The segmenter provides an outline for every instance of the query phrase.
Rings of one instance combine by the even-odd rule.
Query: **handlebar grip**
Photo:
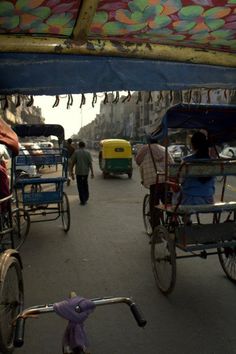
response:
[[[130,306],[131,311],[138,325],[138,326],[143,327],[145,326],[147,322],[144,318],[141,312],[135,303],[132,303]]]
[[[17,347],[22,347],[24,343],[24,337],[25,319],[21,317],[17,319],[16,324],[15,335],[14,342],[14,346]]]

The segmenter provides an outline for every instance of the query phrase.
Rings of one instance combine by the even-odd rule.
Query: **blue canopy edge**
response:
[[[236,68],[197,64],[160,61],[142,59],[72,55],[21,53],[0,53],[0,94],[6,95],[18,93],[28,95],[49,95],[91,93],[96,92],[129,90],[138,91],[181,90],[189,89],[193,88],[232,89],[236,88]]]
[[[60,144],[64,141],[65,137],[64,136],[64,129],[61,125],[55,124],[17,124],[12,126],[12,128],[18,136],[23,138],[26,137],[48,137],[52,135],[57,137]]]

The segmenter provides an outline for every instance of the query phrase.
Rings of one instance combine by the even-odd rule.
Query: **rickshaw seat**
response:
[[[67,178],[63,177],[57,177],[51,178],[52,177],[48,178],[33,178],[19,179],[17,182],[17,186],[18,186],[37,184],[56,183],[66,182],[67,180]]]
[[[236,175],[236,159],[231,160],[231,159],[224,160],[222,159],[211,160],[207,159],[208,160],[198,160],[185,162],[181,164],[169,164],[169,178],[173,178],[198,177],[221,176]]]
[[[236,175],[236,159],[213,159],[209,160],[199,159],[200,160],[188,161],[181,164],[169,164],[169,178],[178,180],[182,178],[191,177],[200,177],[221,176]],[[174,205],[169,205],[165,208],[164,206],[157,206],[159,209],[167,211],[171,213],[176,213],[180,215],[189,215],[197,213],[210,213],[227,211],[228,212],[232,211],[236,211],[236,202],[232,201],[228,202],[217,202],[212,204],[194,205],[178,205],[178,208]]]
[[[179,205],[176,211],[176,206],[174,205],[167,205],[165,208],[165,205],[160,205],[156,206],[158,209],[172,213],[176,213],[180,215],[188,215],[198,213],[208,213],[221,212],[228,211],[226,212],[232,211],[236,211],[236,202],[230,201],[232,202],[218,202],[213,204],[193,205]]]

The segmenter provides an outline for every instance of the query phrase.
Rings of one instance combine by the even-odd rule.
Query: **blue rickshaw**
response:
[[[157,286],[163,294],[168,294],[174,289],[176,280],[176,260],[197,257],[204,259],[211,255],[218,255],[220,263],[228,279],[236,284],[236,203],[235,199],[225,200],[226,176],[236,176],[236,157],[224,158],[217,156],[216,146],[236,140],[235,120],[236,106],[230,106],[197,104],[180,104],[170,108],[164,116],[158,133],[151,135],[154,141],[164,141],[166,145],[166,168],[165,175],[166,199],[164,204],[156,205],[160,215],[159,224],[151,233],[151,255],[152,267]],[[211,148],[214,149],[215,155],[213,159],[197,159],[180,163],[168,164],[168,132],[176,128],[191,131],[202,130],[207,133]],[[222,190],[220,196],[213,204],[181,205],[181,192],[175,203],[170,203],[168,193],[172,186],[176,190],[182,180],[188,177],[212,177],[223,176]],[[151,215],[146,211],[145,215]]]
[[[70,228],[70,208],[68,196],[63,189],[64,185],[67,181],[67,168],[68,164],[67,153],[63,146],[64,138],[64,129],[61,125],[51,124],[38,124],[26,125],[14,125],[13,129],[20,138],[28,138],[56,136],[58,139],[58,147],[53,148],[53,153],[49,153],[44,149],[42,154],[37,155],[33,154],[31,150],[29,155],[22,155],[15,159],[13,168],[16,173],[16,166],[27,165],[35,165],[39,168],[43,166],[55,166],[62,165],[59,177],[41,177],[41,175],[32,177],[24,174],[20,177],[15,173],[15,184],[14,184],[17,206],[22,206],[28,213],[30,217],[31,223],[50,221],[53,221],[61,217],[64,231],[68,232]]]

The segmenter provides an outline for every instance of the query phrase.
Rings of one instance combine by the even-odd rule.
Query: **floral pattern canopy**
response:
[[[35,35],[43,37],[73,38],[75,29],[80,26],[80,34],[83,23],[83,17],[86,11],[83,12],[83,3],[87,3],[88,8],[92,3],[94,8],[87,19],[86,27],[86,40],[109,40],[113,43],[125,42],[126,43],[168,45],[179,47],[197,48],[205,51],[210,50],[232,53],[236,53],[236,0],[116,0],[0,0],[0,35]]]

